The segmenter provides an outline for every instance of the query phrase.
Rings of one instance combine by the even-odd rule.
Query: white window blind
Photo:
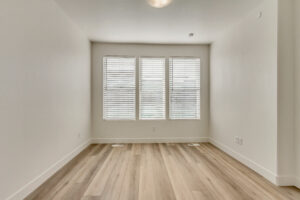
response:
[[[169,110],[170,119],[200,119],[200,58],[170,58],[169,63],[169,97],[170,101]]]
[[[139,105],[140,119],[147,120],[165,119],[165,58],[140,58],[140,71],[139,94],[139,100],[140,98]]]
[[[136,74],[135,70],[136,68],[136,58],[116,57],[104,57],[103,62],[103,87],[103,118],[106,120],[134,120],[136,116],[135,114],[136,110]]]

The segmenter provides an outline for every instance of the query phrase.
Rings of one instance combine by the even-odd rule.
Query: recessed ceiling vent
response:
[[[200,144],[196,143],[191,143],[187,145],[190,147],[196,147],[200,146]]]
[[[112,147],[115,148],[119,148],[124,147],[124,144],[112,144]]]

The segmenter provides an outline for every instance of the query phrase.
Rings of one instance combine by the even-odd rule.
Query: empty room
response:
[[[300,0],[0,0],[0,200],[300,200]]]

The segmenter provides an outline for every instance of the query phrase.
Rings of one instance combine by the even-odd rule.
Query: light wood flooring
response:
[[[293,187],[276,187],[265,179],[212,145],[205,143],[201,143],[199,147],[190,147],[186,144],[127,144],[123,147],[113,147],[107,144],[100,145],[91,145],[30,195],[25,200],[29,200],[102,200],[209,200],[213,199],[224,200],[246,200],[250,199],[261,200],[294,199],[300,200],[300,190]]]

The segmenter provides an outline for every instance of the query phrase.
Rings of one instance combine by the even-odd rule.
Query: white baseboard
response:
[[[96,138],[92,139],[91,143],[94,144],[102,144],[121,143],[182,143],[201,142],[208,142],[208,138],[206,137],[192,137],[188,138],[182,137],[173,137],[171,138]]]
[[[278,176],[277,179],[277,185],[282,186],[295,186],[300,189],[300,178],[298,178],[292,175],[287,175],[289,176]]]
[[[277,178],[276,174],[260,165],[252,160],[249,159],[245,156],[235,151],[229,147],[211,138],[209,138],[209,142],[223,151],[231,156],[245,165],[256,172],[261,175],[274,184],[277,185]]]
[[[295,178],[295,186],[300,189],[300,178]]]
[[[277,185],[280,186],[291,186],[296,185],[296,180],[294,176],[290,175],[280,175],[278,176],[277,177]]]
[[[88,146],[90,145],[90,140],[80,145],[72,151],[63,157],[62,159],[55,163],[46,170],[40,175],[22,187],[16,192],[7,198],[6,200],[20,200],[25,198],[26,197],[35,190],[41,185],[49,178],[52,176],[60,169],[66,164],[69,162],[81,152]]]

